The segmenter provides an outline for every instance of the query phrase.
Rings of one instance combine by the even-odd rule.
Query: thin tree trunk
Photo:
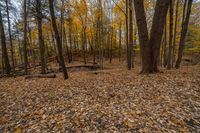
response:
[[[10,18],[9,9],[8,0],[5,0],[6,6],[7,18],[8,22],[8,26],[9,38],[11,49],[11,55],[12,65],[13,71],[15,74],[15,67],[14,54],[13,45],[11,31]]]
[[[165,23],[164,37],[164,56],[163,54],[164,58],[164,62],[163,63],[165,68],[167,65],[167,19]]]
[[[129,29],[128,22],[129,24],[128,19],[128,14],[129,8],[128,10],[129,6],[129,0],[126,0],[126,12],[125,16],[126,20],[126,32],[125,30],[126,34],[125,32],[126,36],[126,44],[127,48],[126,53],[127,51],[127,69],[129,65],[129,48],[130,50],[129,45]]]
[[[169,69],[170,70],[172,66],[171,67],[172,63],[171,60],[172,62],[172,50],[173,36],[173,24],[174,18],[173,20],[174,10],[174,4],[173,0],[170,0],[170,24],[169,33],[170,31],[169,38],[169,45],[168,56],[168,60],[167,69]]]
[[[45,74],[46,72],[46,68],[45,53],[45,46],[43,37],[42,22],[41,6],[41,2],[40,0],[36,0],[36,7],[37,17],[38,33],[38,37],[40,50],[40,54],[41,68],[41,74]]]
[[[127,54],[128,58],[128,70],[131,70],[132,66],[132,59],[133,45],[133,10],[132,3],[133,5],[132,0],[129,0],[129,41],[128,56]]]
[[[74,61],[73,60],[73,54],[72,41],[72,26],[71,28],[72,24],[72,19],[70,15],[69,22],[69,36],[70,50],[70,62]]]
[[[109,51],[109,63],[112,63],[112,50],[113,36],[113,31],[114,33],[113,28],[111,28],[111,33],[108,33],[108,41],[109,45],[108,43]]]
[[[6,39],[4,30],[2,17],[1,10],[1,6],[0,8],[0,31],[1,43],[2,53],[2,57],[3,61],[2,59],[4,65],[2,66],[5,66],[6,74],[8,74],[9,75],[11,71],[11,69],[8,56],[6,44]]]
[[[24,40],[23,44],[24,48],[23,47],[24,51],[23,50],[24,53],[24,58],[25,72],[26,76],[28,73],[28,62],[27,47],[27,0],[24,0]]]
[[[183,20],[181,35],[179,46],[178,58],[176,62],[176,66],[175,66],[177,69],[181,67],[180,66],[183,54],[185,42],[186,37],[188,28],[188,26],[190,18],[191,11],[193,0],[188,0],[188,3],[186,16],[184,22]]]
[[[119,61],[121,61],[121,56],[122,42],[122,31],[121,27],[122,23],[121,25],[121,20],[120,18],[119,31]]]
[[[63,40],[65,43],[66,48],[66,52],[68,59],[68,63],[72,62],[71,61],[70,52],[69,51],[68,42],[66,36],[67,38],[66,31],[65,27],[63,27],[63,33],[64,31],[63,39],[65,40]]]
[[[174,35],[173,47],[172,58],[172,67],[174,67],[175,56],[176,42],[177,28],[177,24],[179,9],[179,0],[177,0],[176,3],[176,9],[175,22]]]
[[[56,23],[56,19],[55,17],[53,4],[54,0],[48,0],[49,2],[49,8],[51,17],[52,25],[54,32],[56,40],[58,52],[59,58],[61,64],[64,77],[64,79],[68,79],[68,74],[67,70],[65,66],[65,63],[62,52],[62,46],[59,34]]]

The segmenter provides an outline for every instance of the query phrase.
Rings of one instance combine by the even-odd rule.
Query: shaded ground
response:
[[[24,77],[12,78],[6,78],[0,79],[0,131],[9,132],[17,131],[34,132],[86,132],[157,132],[200,132],[200,66],[193,66],[191,67],[183,67],[179,70],[163,71],[165,73],[149,75],[150,76],[139,75],[138,67],[132,71],[127,71],[123,66],[123,68],[93,72],[76,72],[70,73],[70,80],[64,81],[60,73],[56,79],[39,79],[25,80]]]

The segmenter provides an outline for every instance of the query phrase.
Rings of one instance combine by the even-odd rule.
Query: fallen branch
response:
[[[40,78],[56,78],[56,74],[36,74],[34,75],[29,75],[25,76],[25,79]]]

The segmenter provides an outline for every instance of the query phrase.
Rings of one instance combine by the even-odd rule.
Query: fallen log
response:
[[[35,74],[33,75],[29,75],[25,76],[25,79],[40,78],[56,78],[56,74]]]

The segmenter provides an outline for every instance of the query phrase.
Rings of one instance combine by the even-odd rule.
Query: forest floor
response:
[[[126,67],[120,67],[116,64],[113,64],[113,69],[109,69],[94,71],[84,71],[70,72],[70,80],[64,80],[61,73],[57,74],[57,78],[53,79],[25,79],[24,77],[10,78],[4,78],[0,79],[0,133],[3,132],[44,132],[68,132],[70,133],[77,132],[142,132],[150,133],[169,132],[193,132],[195,133],[200,132],[200,66],[185,66],[178,70],[168,70],[162,69],[163,73],[147,75],[139,75],[139,67],[127,72]]]

